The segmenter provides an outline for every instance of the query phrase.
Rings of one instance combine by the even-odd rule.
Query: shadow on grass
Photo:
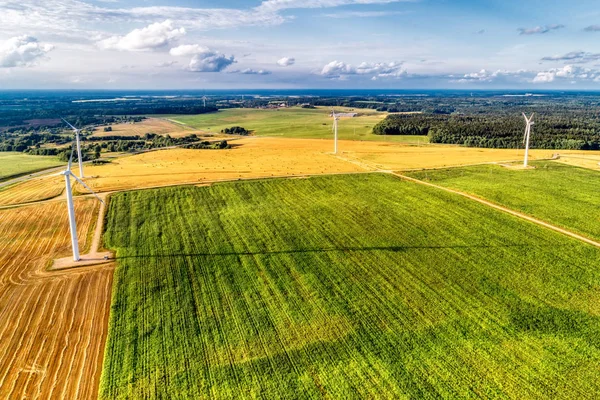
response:
[[[506,244],[504,245],[455,245],[403,246],[389,246],[355,247],[325,248],[317,249],[299,249],[268,251],[236,251],[216,253],[184,253],[162,254],[142,254],[136,255],[116,256],[115,259],[142,258],[163,258],[186,257],[214,257],[237,256],[252,256],[267,255],[290,254],[324,253],[335,252],[360,252],[379,251],[402,252],[413,250],[431,250],[454,249],[477,249],[510,248],[519,248],[530,249],[533,247],[528,244]],[[537,248],[548,248],[557,249],[557,244],[550,244],[546,246],[534,246]]]

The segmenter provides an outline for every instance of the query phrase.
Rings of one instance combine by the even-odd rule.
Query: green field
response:
[[[0,181],[13,177],[26,174],[53,167],[63,164],[59,161],[57,157],[41,156],[34,156],[16,152],[0,152]]]
[[[509,169],[496,165],[485,165],[430,171],[411,172],[405,174],[443,186],[467,192],[560,226],[600,241],[600,172],[571,166],[549,161],[531,163],[536,169],[522,170]]]
[[[257,136],[278,136],[294,138],[329,138],[333,137],[332,128],[332,119],[329,115],[330,110],[326,108],[306,109],[298,107],[293,107],[286,109],[228,109],[213,113],[187,116],[183,115],[170,116],[164,117],[203,131],[218,132],[223,129],[235,126],[241,126],[252,131]],[[380,136],[372,134],[372,127],[388,114],[366,109],[352,109],[360,115],[354,118],[342,118],[339,123],[338,135],[340,139],[355,140],[389,141],[411,143],[427,143],[429,139],[425,136]],[[337,108],[341,112],[347,112],[348,109]]]
[[[455,195],[381,174],[363,174],[343,176],[227,183],[204,187],[182,187],[113,194],[107,215],[106,244],[117,251],[118,261],[99,398],[490,398],[592,398],[600,395],[600,271],[597,266],[600,250]]]

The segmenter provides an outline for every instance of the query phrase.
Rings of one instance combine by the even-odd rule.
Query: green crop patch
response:
[[[205,187],[183,187],[120,193],[112,195],[107,216],[106,245],[115,250],[118,260],[100,392],[100,398],[485,398],[580,398],[600,393],[600,271],[597,267],[600,250],[456,195],[382,174],[362,174],[301,179],[226,183]]]
[[[64,163],[59,161],[57,157],[31,155],[14,152],[0,152],[0,182],[11,178],[53,167],[59,166]]]
[[[566,165],[550,161],[531,162],[534,169],[522,170],[508,169],[498,165],[484,165],[428,171],[411,172],[406,175],[442,186],[463,191],[489,200],[512,209],[517,210],[600,241],[600,172]]]
[[[194,115],[175,115],[165,117],[193,128],[209,132],[219,132],[224,129],[237,125],[241,126],[251,131],[253,135],[293,138],[318,139],[324,138],[329,139],[333,138],[332,126],[333,120],[330,115],[330,109],[323,107],[308,109],[296,107],[277,109],[255,109],[245,108],[220,110],[219,112]],[[358,109],[338,109],[338,112],[354,112],[358,114],[354,118],[342,117],[339,123],[339,140],[346,140],[389,141],[416,144],[428,143],[428,137],[420,135],[416,136],[406,135],[388,136],[372,134],[373,127],[389,114],[372,110]]]

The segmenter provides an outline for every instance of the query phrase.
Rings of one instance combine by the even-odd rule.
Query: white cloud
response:
[[[290,66],[295,64],[295,58],[291,57],[283,57],[277,61],[277,64],[282,67],[285,67]]]
[[[105,49],[111,49],[127,51],[144,51],[162,48],[168,45],[173,41],[185,35],[185,28],[175,28],[172,21],[168,19],[161,23],[154,23],[142,29],[135,29],[124,36],[113,36],[107,39],[102,40],[98,42],[99,46]]]
[[[528,79],[532,76],[533,72],[524,69],[511,71],[512,70],[499,69],[494,71],[490,71],[483,69],[478,72],[469,73],[464,75],[458,79],[451,80],[458,83],[477,82],[491,82],[496,80],[499,78],[507,78]]]
[[[181,45],[177,47],[170,49],[170,54],[173,56],[191,56],[211,51],[209,48],[196,44],[190,45]]]
[[[356,68],[349,64],[336,60],[325,65],[321,71],[321,75],[334,79],[338,79],[352,75],[372,75],[376,78],[382,78],[393,77],[398,78],[407,75],[407,71],[402,67],[402,63],[395,62],[383,63],[373,63],[363,62]]]
[[[170,54],[174,56],[193,56],[187,69],[194,72],[221,72],[229,66],[237,62],[233,55],[228,57],[224,54],[200,45],[194,44],[192,45],[181,45],[170,50]]]
[[[356,69],[357,74],[375,74],[376,77],[399,77],[407,75],[407,71],[402,67],[402,63],[395,62],[383,63],[370,63],[362,62]]]
[[[578,80],[591,81],[597,82],[600,81],[600,70],[598,70],[576,66],[567,65],[561,68],[554,68],[546,71],[538,72],[532,81],[534,83],[552,83],[559,79],[570,80],[574,82]]]
[[[35,65],[37,61],[45,56],[50,51],[54,48],[52,45],[39,43],[37,39],[30,36],[24,35],[22,36],[13,37],[1,43],[0,44],[0,68],[25,67]]]
[[[340,76],[356,74],[356,70],[350,65],[340,61],[334,60],[324,66],[321,72],[321,75],[331,77],[340,77]]]

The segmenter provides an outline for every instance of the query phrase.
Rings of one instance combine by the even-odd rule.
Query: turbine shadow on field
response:
[[[507,244],[505,245],[447,245],[443,246],[439,245],[421,246],[389,246],[357,247],[328,248],[318,249],[298,249],[270,251],[251,251],[212,253],[184,253],[162,254],[148,254],[124,256],[116,256],[115,259],[140,258],[156,258],[179,257],[199,257],[232,256],[251,256],[266,255],[289,254],[321,253],[351,251],[385,251],[400,252],[412,250],[451,249],[465,249],[469,248],[478,249],[507,248],[522,248],[531,249],[532,247],[539,248],[547,247],[555,249],[557,245],[539,246],[532,246],[529,244]]]

